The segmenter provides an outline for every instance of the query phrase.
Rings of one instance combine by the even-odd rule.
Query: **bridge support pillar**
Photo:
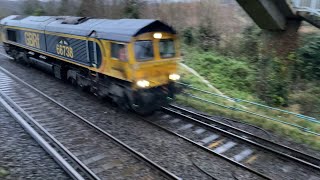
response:
[[[287,58],[290,53],[295,51],[298,46],[299,35],[298,32],[301,22],[300,20],[288,20],[286,26],[286,30],[280,31],[275,31],[263,30],[263,42],[262,53],[263,57],[265,55],[269,56],[273,54],[281,58]]]
[[[257,87],[258,96],[269,104],[281,106],[286,106],[288,103],[289,91],[289,87],[292,76],[293,70],[295,63],[294,58],[296,57],[290,54],[295,52],[298,46],[299,39],[298,30],[300,26],[301,22],[292,20],[293,21],[287,21],[287,29],[284,31],[273,31],[263,30],[262,40],[262,44],[260,47],[260,51],[259,66],[260,71],[257,77],[258,79]]]

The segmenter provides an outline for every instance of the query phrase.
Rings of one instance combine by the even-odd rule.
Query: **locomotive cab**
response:
[[[174,97],[175,90],[174,83],[181,78],[177,73],[178,63],[180,57],[179,46],[176,35],[168,32],[149,32],[134,38],[131,57],[133,57],[132,71],[133,71],[135,75],[132,86],[136,93],[139,97],[134,99],[134,105],[139,106],[144,106],[146,109],[151,108],[157,108],[170,102]]]
[[[151,32],[136,38],[133,44],[134,62],[134,70],[136,75],[135,80],[135,88],[142,88],[155,87],[170,83],[170,81],[174,81],[179,79],[179,75],[177,75],[177,62],[179,59],[178,44],[176,36],[168,33],[154,32],[156,33]]]
[[[130,83],[130,90],[125,92],[125,101],[129,103],[129,107],[135,111],[144,114],[155,110],[166,105],[174,98],[175,91],[175,81],[179,80],[181,76],[177,75],[178,63],[180,59],[179,42],[175,31],[167,25],[159,21],[153,21],[150,23],[140,27],[143,27],[130,36],[130,40],[126,42],[117,41],[111,41],[109,46],[110,48],[110,56],[111,66],[109,66],[111,75]],[[136,21],[135,26],[138,26],[139,21]]]

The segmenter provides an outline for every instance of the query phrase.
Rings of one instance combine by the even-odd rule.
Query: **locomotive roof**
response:
[[[24,28],[29,28],[43,31],[61,33],[83,36],[91,36],[95,31],[95,37],[102,39],[112,40],[116,41],[129,42],[131,38],[143,33],[150,32],[166,32],[175,34],[176,33],[174,29],[160,21],[151,19],[117,19],[119,20],[111,19],[96,19],[76,17],[42,16],[26,16],[12,15],[1,20],[0,24],[10,26],[14,26]],[[74,20],[79,20],[78,23],[72,23],[76,21]]]

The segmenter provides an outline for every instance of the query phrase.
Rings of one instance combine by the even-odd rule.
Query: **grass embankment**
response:
[[[217,55],[217,54],[205,52],[206,53],[198,53],[191,50],[185,57],[185,63],[196,70],[200,74],[226,95],[231,97],[245,99],[250,101],[259,102],[259,99],[253,95],[255,93],[250,92],[251,81],[255,74],[250,69],[250,65],[242,61]],[[177,95],[177,102],[182,104],[187,105],[212,115],[218,115],[235,119],[261,127],[285,138],[289,137],[296,142],[306,144],[315,149],[320,150],[320,137],[306,133],[294,127],[243,112],[228,109],[204,102],[182,95]],[[188,93],[195,95],[204,99],[212,101],[226,106],[238,108],[242,110],[254,112],[263,115],[278,119],[282,121],[296,124],[308,128],[313,131],[320,132],[320,124],[311,123],[305,120],[299,119],[294,116],[244,103],[238,103],[222,98],[217,97],[192,90],[187,90]],[[182,75],[182,81],[200,89],[213,92],[211,88],[210,88],[196,76],[186,70],[185,68],[181,67],[180,72]]]

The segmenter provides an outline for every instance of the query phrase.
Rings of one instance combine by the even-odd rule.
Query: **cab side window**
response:
[[[117,59],[121,61],[122,61],[126,62],[127,60],[127,48],[125,44],[123,44],[111,43],[111,54],[112,58]]]

